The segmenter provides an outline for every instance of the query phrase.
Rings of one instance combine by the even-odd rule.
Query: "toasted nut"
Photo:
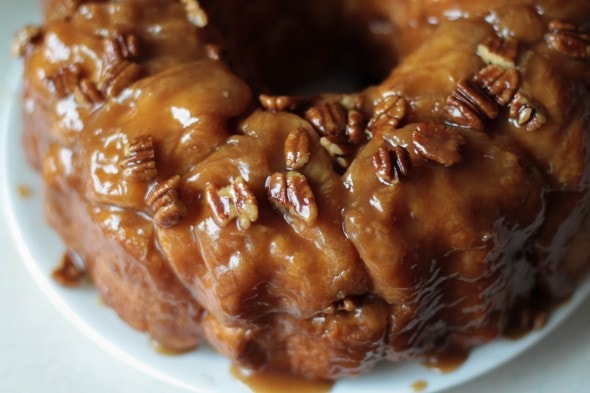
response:
[[[398,128],[400,122],[406,114],[406,102],[403,97],[396,95],[389,95],[381,100],[375,107],[374,114],[369,123],[368,127],[370,132],[370,136],[373,137],[376,133],[378,129],[385,128],[393,129]]]
[[[14,57],[22,57],[26,55],[34,46],[40,39],[42,35],[42,31],[41,27],[30,25],[24,27],[17,31],[15,35],[11,44],[11,55]]]
[[[289,133],[284,146],[286,165],[287,169],[291,170],[300,169],[308,163],[310,158],[309,139],[307,132],[301,128],[297,128]]]
[[[97,89],[96,85],[92,81],[88,79],[83,79],[76,87],[74,93],[74,97],[76,101],[81,104],[92,105],[98,104],[104,102],[104,97],[101,91]]]
[[[266,110],[274,112],[281,111],[289,111],[293,112],[301,108],[307,101],[305,98],[296,96],[276,96],[261,94],[259,97],[260,105]]]
[[[136,35],[132,34],[126,34],[119,31],[115,31],[112,36],[104,39],[104,48],[107,61],[110,63],[120,62],[124,60],[131,60],[137,58],[140,54],[140,48],[139,41]]]
[[[498,116],[498,107],[495,101],[490,98],[486,93],[473,82],[466,80],[460,80],[457,84],[455,89],[447,99],[445,106],[445,111],[448,119],[459,126],[480,130],[484,129],[483,119],[492,119]]]
[[[214,44],[206,44],[205,47],[205,51],[208,58],[214,60],[221,60],[224,58],[225,54],[223,49],[221,46]]]
[[[515,63],[518,52],[518,42],[512,38],[508,38],[504,39],[498,36],[488,37],[482,44],[478,44],[477,53],[485,63],[499,66],[506,69],[515,67]]]
[[[280,210],[300,219],[310,225],[314,224],[318,215],[318,209],[313,192],[307,181],[306,177],[298,172],[291,171],[286,174],[280,173],[274,173],[267,179],[266,186],[269,201]]]
[[[160,183],[152,189],[146,198],[146,203],[151,206],[154,222],[159,226],[163,228],[169,228],[181,222],[187,212],[184,203],[179,199],[178,188],[180,184],[180,176],[176,175]]]
[[[392,147],[384,142],[378,149],[376,153],[371,158],[371,163],[375,171],[377,178],[383,183],[387,185],[397,184],[410,173],[411,167],[411,158],[407,150],[400,146]]]
[[[123,60],[124,61],[116,62],[108,67],[102,75],[98,84],[98,88],[103,91],[107,95],[113,97],[117,96],[126,88],[139,79],[143,70],[139,64],[130,62]]]
[[[474,82],[496,100],[499,105],[504,106],[509,103],[518,89],[520,81],[520,74],[515,68],[505,69],[496,65],[491,65],[482,69],[474,78]]]
[[[539,128],[547,122],[547,120],[544,109],[538,103],[533,103],[531,99],[522,92],[518,92],[514,97],[510,103],[509,117],[518,128],[523,127],[528,131],[533,131]]]
[[[80,77],[81,71],[77,64],[73,64],[67,66],[61,67],[53,74],[46,77],[45,80],[48,84],[50,90],[59,98],[64,98],[73,93],[78,85]]]
[[[550,48],[570,57],[577,59],[588,59],[590,56],[590,31],[580,26],[558,20],[552,20],[549,24],[549,31],[545,38],[547,43]]]
[[[157,173],[155,158],[155,153],[151,136],[141,136],[136,138],[131,139],[125,146],[124,158],[120,165],[124,178],[129,181],[134,182],[147,182],[152,180],[156,177]]]
[[[425,158],[445,166],[451,166],[460,162],[462,158],[460,152],[461,146],[465,144],[465,140],[463,136],[453,129],[442,124],[430,123],[420,123],[412,135],[412,142],[417,152]]]
[[[206,184],[206,199],[214,221],[221,227],[225,227],[235,219],[237,219],[239,227],[244,230],[249,228],[252,222],[255,222],[258,218],[258,205],[256,197],[246,181],[240,175],[226,187],[219,188],[211,183]]]
[[[354,301],[350,298],[346,298],[338,302],[336,306],[336,310],[339,311],[351,312],[355,310],[356,309],[356,305]]]
[[[200,28],[207,26],[208,22],[208,17],[206,13],[197,0],[181,0],[181,1],[185,7],[185,10],[187,14],[187,19],[196,26]]]
[[[344,168],[348,167],[350,164],[350,160],[346,157],[353,153],[353,150],[346,139],[342,135],[342,137],[331,135],[320,138],[320,144],[326,151],[333,160],[340,166]]]
[[[365,133],[366,121],[364,115],[358,110],[353,109],[348,111],[348,119],[345,132],[348,139],[351,143],[357,145],[362,143],[365,139]]]
[[[340,103],[334,102],[326,102],[312,107],[306,111],[305,118],[312,124],[319,134],[324,136],[331,135],[343,135],[347,124],[347,111]]]

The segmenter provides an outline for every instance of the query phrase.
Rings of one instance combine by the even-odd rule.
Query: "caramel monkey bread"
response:
[[[343,1],[284,0],[44,0],[45,24],[23,28],[14,39],[14,53],[24,58],[24,145],[29,162],[42,173],[46,218],[64,240],[71,258],[81,261],[104,301],[131,327],[146,332],[163,347],[178,351],[192,349],[204,340],[240,366],[287,372],[311,378],[336,379],[365,372],[384,359],[395,362],[465,350],[514,330],[541,326],[550,304],[572,294],[590,264],[589,132],[590,128],[590,2],[583,0],[357,0]],[[356,92],[292,95],[301,86],[335,67],[357,78],[360,85]]]

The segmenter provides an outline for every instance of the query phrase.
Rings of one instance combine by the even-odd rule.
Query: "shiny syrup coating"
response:
[[[432,359],[462,352],[527,323],[523,315],[570,295],[589,264],[590,207],[587,154],[590,115],[590,70],[586,59],[570,58],[548,47],[543,37],[552,19],[583,25],[590,15],[587,1],[351,1],[349,9],[334,2],[286,1],[283,9],[275,1],[259,0],[247,5],[235,1],[202,1],[209,18],[207,27],[197,27],[188,20],[183,4],[172,0],[68,2],[45,0],[46,20],[40,38],[25,52],[24,143],[29,161],[43,173],[47,219],[79,257],[106,302],[132,327],[149,332],[159,346],[180,352],[207,341],[238,364],[255,369],[288,372],[310,378],[335,379],[369,371],[379,360]],[[499,108],[497,119],[484,119],[484,130],[459,126],[445,117],[444,104],[459,81],[471,78],[487,65],[477,55],[477,45],[498,34],[518,40],[518,54],[514,68],[520,73],[520,90],[544,113],[546,122],[533,132],[509,119],[509,106]],[[293,75],[292,59],[310,56],[308,63],[316,66],[324,60],[311,56],[334,38],[360,37],[379,52],[366,59],[376,68],[383,67],[382,58],[395,58],[395,66],[382,82],[352,95],[321,94],[289,112],[261,109],[255,96],[267,84],[305,76],[308,70]],[[366,117],[368,124],[382,124],[354,141],[346,140],[345,130],[334,129],[334,140],[346,148],[347,165],[339,165],[320,142],[321,126],[305,119],[304,110],[337,105],[345,115],[352,111]],[[126,146],[142,138],[151,137],[156,172],[132,181],[123,175]],[[400,182],[384,182],[376,175],[373,158],[382,146],[405,148],[409,162]],[[294,130],[307,136],[305,164],[286,167],[285,143]],[[387,111],[388,96],[404,98],[403,116],[394,122],[369,122],[374,113]],[[182,212],[169,227],[154,223],[154,206]],[[217,212],[230,212],[222,226],[212,211],[206,190],[218,190]],[[284,190],[268,193],[271,174],[283,174]],[[147,197],[168,180],[175,179],[173,190],[163,189],[157,202]],[[238,214],[257,205],[253,220],[243,227]],[[317,210],[317,219],[305,220],[296,211]],[[81,85],[95,100],[76,100]],[[228,51],[211,57],[211,44]],[[248,187],[231,188],[238,180]],[[269,195],[281,196],[279,205]]]

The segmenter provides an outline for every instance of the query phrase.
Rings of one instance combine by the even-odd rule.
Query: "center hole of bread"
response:
[[[223,9],[219,23],[212,23],[223,27],[214,35],[220,39],[227,50],[228,59],[233,71],[246,80],[256,93],[283,94],[293,94],[311,96],[328,93],[351,93],[381,82],[389,73],[395,62],[395,56],[391,43],[386,39],[389,23],[386,18],[376,15],[366,15],[362,17],[352,13],[346,13],[333,1],[319,2],[314,0],[277,2],[268,0],[251,3],[245,2],[230,3],[234,10]],[[218,17],[216,3],[212,1],[203,1],[213,21]]]

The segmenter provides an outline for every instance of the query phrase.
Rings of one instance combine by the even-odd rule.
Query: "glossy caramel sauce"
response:
[[[349,18],[338,1],[291,0],[277,1],[202,0],[210,15],[211,32],[192,26],[181,3],[175,0],[119,1],[84,2],[69,15],[63,15],[65,0],[45,0],[48,17],[41,37],[26,48],[24,106],[25,145],[29,162],[43,171],[47,220],[79,255],[108,304],[132,327],[152,333],[164,347],[192,348],[204,338],[233,360],[322,378],[337,379],[369,370],[387,354],[392,360],[414,358],[442,351],[438,344],[451,336],[449,347],[467,348],[503,334],[521,302],[537,295],[533,289],[543,286],[555,298],[569,295],[588,264],[590,205],[587,126],[590,71],[584,59],[569,59],[548,47],[545,36],[553,18],[587,24],[590,6],[588,1],[351,0]],[[349,167],[335,169],[332,154],[321,145],[323,118],[333,118],[330,107],[313,104],[311,120],[301,112],[262,110],[255,97],[267,76],[294,83],[289,69],[314,64],[314,53],[333,46],[328,29],[337,34],[358,23],[359,32],[383,48],[359,59],[369,63],[389,51],[397,65],[383,82],[356,94],[318,97],[356,109],[370,122],[393,94],[405,99],[405,114],[394,129],[384,130],[351,150]],[[486,63],[477,55],[478,45],[499,34],[518,40],[517,68],[523,93],[547,112],[546,125],[532,133],[508,121],[509,108],[503,107],[494,121],[486,122],[485,132],[456,127],[456,133],[466,144],[460,148],[461,161],[448,167],[445,160],[430,161],[415,142],[420,123],[446,124],[445,103],[456,92],[457,82],[479,72]],[[309,161],[299,170],[306,180],[291,204],[319,210],[313,225],[268,200],[267,179],[276,173],[286,173],[287,143],[293,130],[304,131]],[[232,186],[239,176],[248,183],[247,201],[257,200],[258,219],[246,228],[236,222],[220,223],[208,190]],[[149,192],[175,175],[181,176],[179,187],[168,190],[187,207],[186,217],[174,227],[154,225],[154,204],[145,204]],[[122,175],[130,140],[151,136],[158,176],[148,182],[135,182]],[[396,184],[385,184],[375,169],[375,156],[387,168],[380,154],[384,144],[409,149],[411,172]],[[300,386],[285,376],[240,373],[240,380],[257,391],[284,390],[285,386]],[[425,365],[443,374],[457,369],[467,357],[462,355],[426,358]],[[221,44],[231,57],[227,64],[207,54],[217,26]],[[56,276],[66,282],[76,272],[66,263]],[[94,85],[105,94],[104,101],[83,93]],[[139,57],[117,46],[139,42]],[[299,21],[322,21],[322,26],[301,29]],[[553,37],[560,42],[569,38],[569,28]],[[438,151],[435,132],[427,145]]]
[[[25,185],[21,184],[17,186],[17,195],[22,199],[27,199],[31,197],[32,196],[32,192],[31,188]]]
[[[413,392],[421,392],[425,390],[427,388],[428,384],[425,380],[417,380],[419,381],[415,381],[411,386]]]
[[[459,368],[464,364],[468,357],[468,352],[451,352],[451,353],[440,355],[435,355],[429,356],[423,359],[422,362],[424,366],[437,373],[444,374],[450,373],[457,370]]]
[[[230,370],[232,375],[238,380],[246,385],[253,393],[274,393],[278,392],[285,393],[323,393],[330,392],[335,384],[331,381],[309,380],[291,375],[279,373],[265,372],[260,373],[248,371],[232,365]]]
[[[67,287],[75,287],[79,286],[85,274],[84,271],[77,266],[72,259],[69,254],[65,253],[56,269],[52,273],[52,278],[61,285]]]

